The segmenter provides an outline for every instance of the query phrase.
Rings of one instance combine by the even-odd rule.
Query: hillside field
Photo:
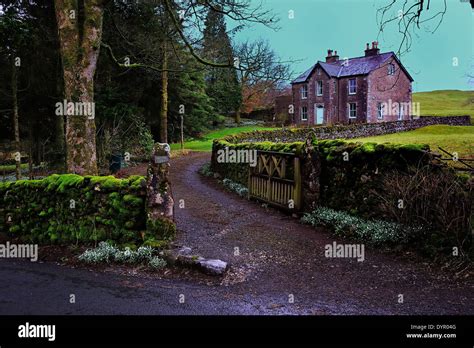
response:
[[[437,91],[413,93],[413,102],[420,102],[420,114],[428,116],[446,116],[471,115],[471,122],[474,122],[474,91],[446,90],[437,90]]]
[[[391,143],[416,144],[428,144],[431,150],[437,152],[442,152],[437,148],[439,146],[452,153],[457,152],[460,158],[474,158],[474,126],[458,126],[434,125],[421,128],[411,131],[364,138],[351,139],[347,141],[371,142],[382,143],[390,142]],[[443,153],[444,158],[449,156]]]

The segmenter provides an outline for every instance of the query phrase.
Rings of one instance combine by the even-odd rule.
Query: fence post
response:
[[[156,238],[161,240],[165,239],[169,240],[174,238],[176,229],[174,221],[174,202],[171,190],[171,184],[169,180],[169,172],[170,146],[165,143],[155,143],[151,159],[148,167],[147,178],[147,194],[146,199],[147,221],[147,231],[153,234]]]

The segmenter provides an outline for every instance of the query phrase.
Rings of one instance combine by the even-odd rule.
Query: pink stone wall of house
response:
[[[395,121],[399,119],[397,108],[395,103],[409,103],[411,106],[412,98],[412,92],[411,81],[394,58],[383,64],[380,68],[373,71],[369,74],[368,81],[368,97],[367,122],[370,123],[391,121]],[[392,110],[386,110],[382,119],[378,118],[378,103],[384,103],[388,106],[391,101]],[[393,75],[388,75],[388,68],[391,63],[395,66],[395,71]],[[406,111],[402,112],[401,119],[404,120],[410,119],[410,113]]]
[[[345,124],[354,123],[365,123],[367,119],[367,93],[368,87],[367,80],[367,76],[361,75],[357,76],[352,76],[339,79],[339,119],[335,119],[333,123]],[[356,118],[354,119],[349,118],[349,103],[356,103]],[[356,80],[356,94],[349,94],[349,80],[354,79]]]
[[[330,97],[332,93],[328,92],[330,89],[330,83],[332,80],[326,73],[323,69],[317,68],[310,78],[308,83],[310,95],[308,99],[309,114],[308,123],[312,125],[316,124],[316,112],[315,108],[319,106],[324,106],[323,123],[328,122],[328,114],[326,108],[331,102]],[[318,81],[322,81],[322,96],[317,95],[317,85]]]

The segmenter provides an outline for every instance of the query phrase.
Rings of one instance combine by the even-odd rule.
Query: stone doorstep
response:
[[[166,261],[172,265],[176,265],[199,270],[203,273],[214,276],[221,276],[228,270],[229,266],[227,262],[217,259],[207,259],[202,257],[198,255],[192,255],[192,249],[188,247],[180,247],[182,248],[168,250],[164,252],[163,256],[166,260]]]

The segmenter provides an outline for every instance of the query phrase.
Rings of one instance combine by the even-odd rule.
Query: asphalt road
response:
[[[195,284],[184,281],[164,279],[155,280],[100,272],[83,269],[75,269],[51,263],[37,263],[21,260],[1,260],[0,268],[0,314],[17,315],[37,314],[44,315],[69,314],[87,314],[116,315],[120,314],[153,315],[212,314],[257,314],[258,310],[252,310],[245,300],[239,298],[229,299],[229,295],[224,288]],[[75,303],[70,303],[72,293],[75,298]]]

